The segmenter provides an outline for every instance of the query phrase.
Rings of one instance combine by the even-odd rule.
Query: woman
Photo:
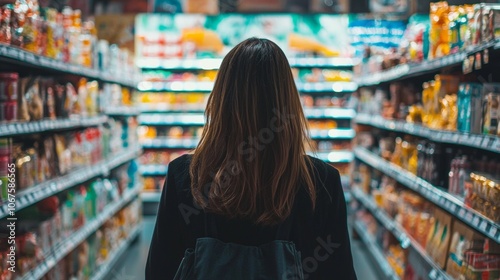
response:
[[[206,108],[207,121],[200,142],[193,155],[184,155],[171,162],[162,195],[146,268],[146,279],[173,279],[187,249],[196,247],[199,241],[207,236],[207,223],[211,224],[217,233],[217,239],[227,244],[239,244],[247,246],[257,246],[272,243],[287,221],[287,240],[293,242],[301,257],[302,270],[306,279],[355,279],[348,233],[345,202],[338,171],[320,160],[305,155],[307,139],[307,124],[287,58],[281,49],[274,43],[265,39],[250,38],[237,45],[224,58]],[[198,279],[208,279],[201,274]]]

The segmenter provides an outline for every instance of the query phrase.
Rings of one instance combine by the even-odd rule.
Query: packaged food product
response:
[[[11,23],[13,19],[12,16],[13,11],[13,7],[11,4],[7,4],[9,5],[6,5],[2,8],[0,8],[1,15],[0,20],[0,43],[9,44],[11,44],[10,43],[12,39],[12,34]]]
[[[458,95],[457,105],[458,111],[457,130],[462,132],[477,133],[481,133],[481,121],[482,101],[481,94],[482,88],[481,84],[475,83],[465,83],[460,85]]]
[[[19,86],[19,91],[17,103],[18,108],[17,109],[17,117],[16,119],[20,121],[29,121],[30,119],[28,104],[24,93],[26,93],[29,88],[30,84],[30,78],[22,78],[20,81]]]
[[[487,83],[483,85],[483,118],[481,126],[484,134],[500,135],[499,127],[500,111],[500,84]]]
[[[24,94],[25,94],[25,99],[27,103],[28,107],[28,112],[30,116],[30,121],[34,121],[42,119],[44,115],[43,110],[43,102],[40,95],[40,91],[39,78],[34,78],[30,83],[30,85],[28,89]]]

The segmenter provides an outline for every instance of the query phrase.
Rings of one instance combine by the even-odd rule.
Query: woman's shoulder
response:
[[[341,176],[338,170],[329,164],[322,160],[312,156],[308,156],[311,161],[314,173],[319,176],[320,179],[328,180],[337,179]]]
[[[329,164],[319,159],[312,156],[308,156],[311,161],[312,165],[312,170],[316,187],[318,197],[324,197],[329,198],[330,202],[335,201],[338,195],[343,192],[340,178],[340,174],[338,170]],[[325,194],[325,196],[322,195]]]

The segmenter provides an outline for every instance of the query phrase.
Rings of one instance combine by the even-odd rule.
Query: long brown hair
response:
[[[250,38],[235,46],[223,59],[205,112],[207,121],[199,145],[195,150],[190,167],[190,173],[192,180],[191,190],[196,203],[207,211],[231,218],[245,218],[262,225],[273,225],[284,221],[290,214],[296,194],[301,186],[306,188],[314,208],[316,197],[310,160],[305,154],[305,146],[309,140],[306,119],[304,115],[289,63],[283,51],[274,43],[266,39]]]

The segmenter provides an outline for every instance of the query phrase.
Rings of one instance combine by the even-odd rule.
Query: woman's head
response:
[[[259,224],[276,224],[288,216],[291,210],[295,196],[300,186],[305,186],[309,192],[314,206],[315,196],[314,186],[311,178],[308,159],[305,155],[305,144],[307,140],[307,122],[304,116],[298,94],[287,58],[281,49],[274,43],[265,39],[250,38],[244,41],[233,48],[224,58],[207,105],[206,112],[207,121],[200,143],[195,151],[191,165],[192,191],[196,202],[209,211],[232,218],[249,218]]]

